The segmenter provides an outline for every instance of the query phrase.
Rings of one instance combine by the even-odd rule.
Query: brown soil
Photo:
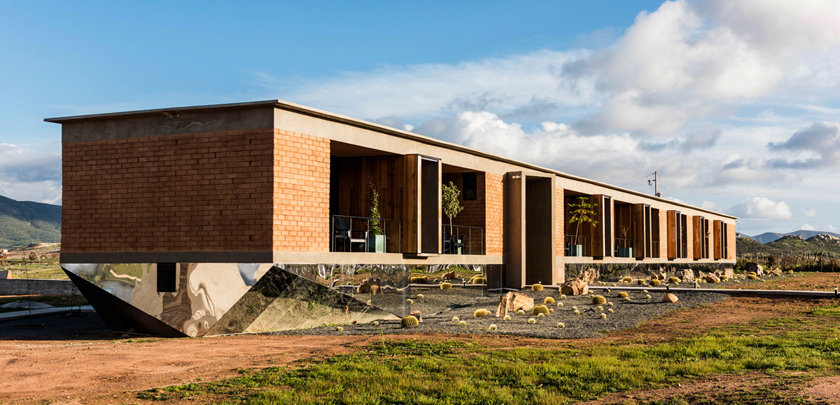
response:
[[[4,371],[0,384],[0,403],[54,400],[67,403],[138,402],[134,394],[125,392],[199,381],[216,380],[235,375],[239,369],[290,365],[299,360],[327,357],[352,351],[361,346],[384,339],[464,340],[494,347],[561,347],[630,342],[653,343],[702,333],[712,328],[730,325],[742,325],[769,318],[802,316],[814,308],[835,302],[831,300],[809,300],[754,298],[731,298],[710,306],[671,312],[660,318],[646,322],[635,329],[616,332],[602,338],[581,340],[559,340],[487,335],[463,335],[455,337],[445,334],[374,336],[272,336],[248,335],[190,339],[101,340],[97,341],[63,340],[0,340],[0,370]],[[623,402],[644,394],[655,398],[686,394],[723,385],[742,388],[765,383],[753,375],[745,374],[736,376],[714,376],[701,378],[679,387],[619,394],[608,401]],[[803,393],[824,401],[839,402],[840,377],[825,377],[810,382]],[[802,285],[827,282],[838,275],[816,274],[778,281],[798,282]]]

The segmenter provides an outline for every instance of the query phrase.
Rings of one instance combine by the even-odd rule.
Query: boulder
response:
[[[501,297],[500,295],[499,303],[496,311],[496,315],[494,315],[498,318],[502,318],[507,315],[508,310],[508,305],[507,303],[508,299],[507,295],[502,295]]]
[[[507,312],[514,312],[520,309],[526,311],[530,311],[534,306],[534,299],[525,295],[521,293],[508,292],[506,295],[507,307]]]
[[[568,281],[567,281],[561,285],[561,294],[570,295],[583,295],[587,294],[589,290],[588,285],[584,280],[578,279],[573,279]]]
[[[414,310],[410,312],[410,315],[415,317],[418,321],[418,323],[422,323],[423,322],[422,318],[422,314],[420,310]]]
[[[677,303],[679,300],[677,296],[672,293],[668,293],[663,296],[662,301],[662,302],[669,303]]]
[[[764,271],[763,267],[759,264],[752,262],[751,262],[747,264],[747,272],[754,272],[757,276],[761,276],[764,275]]]
[[[687,282],[685,283],[693,282],[695,281],[694,272],[690,269],[685,269],[679,272],[679,278],[680,276],[682,282]]]
[[[580,274],[579,279],[583,280],[585,283],[590,284],[594,283],[596,279],[600,276],[598,268],[593,267],[589,267]]]
[[[449,271],[451,272],[444,273],[442,277],[445,280],[452,280],[456,278],[456,272],[454,271]]]
[[[704,278],[704,280],[708,283],[718,283],[720,282],[720,278],[717,276],[713,274],[707,274]]]
[[[777,268],[772,268],[774,269],[770,270],[770,273],[776,276],[782,276],[783,273],[781,269]]]

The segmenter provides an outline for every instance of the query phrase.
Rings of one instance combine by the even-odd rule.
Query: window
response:
[[[177,280],[176,263],[157,263],[157,292],[177,292]]]
[[[463,200],[477,200],[477,173],[473,172],[471,173],[463,173],[462,176],[463,196]]]

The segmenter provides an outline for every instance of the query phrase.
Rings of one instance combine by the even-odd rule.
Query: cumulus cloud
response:
[[[615,45],[595,53],[586,59],[571,61],[564,67],[564,73],[574,77],[585,77],[594,82],[605,98],[602,109],[581,123],[591,131],[625,130],[654,135],[671,135],[691,121],[731,114],[731,105],[771,95],[779,88],[796,88],[809,85],[813,77],[826,77],[829,83],[837,84],[834,52],[840,48],[840,35],[837,22],[840,17],[840,9],[835,2],[811,2],[807,7],[799,2],[731,1],[722,0],[701,2],[667,1],[652,13],[642,12]]]
[[[750,219],[788,219],[792,218],[792,213],[790,207],[783,201],[776,202],[765,197],[753,197],[745,202],[732,207],[729,211],[733,215],[743,218]]]
[[[257,73],[259,84],[275,93],[284,93],[294,101],[354,116],[372,118],[389,115],[415,119],[462,112],[487,110],[511,118],[519,117],[540,119],[564,109],[593,104],[593,89],[582,81],[571,86],[558,73],[566,62],[583,57],[589,51],[574,51],[564,52],[544,50],[500,58],[490,58],[453,64],[423,64],[403,66],[387,66],[368,72],[346,72],[335,78],[323,78],[304,83],[288,90],[286,83],[265,73]]]
[[[802,224],[799,229],[802,230],[810,231],[811,230],[815,230],[817,229],[813,226],[809,224]]]
[[[815,209],[802,209],[803,214],[807,217],[816,217],[817,213]]]
[[[768,145],[771,150],[803,153],[803,157],[795,158],[786,158],[774,159],[770,164],[775,167],[786,168],[815,168],[834,167],[840,164],[840,128],[837,123],[823,123],[814,124],[796,132],[784,142],[772,143]]]
[[[9,143],[0,143],[0,194],[13,199],[55,203],[61,201],[61,160],[58,154],[52,154],[26,149]]]

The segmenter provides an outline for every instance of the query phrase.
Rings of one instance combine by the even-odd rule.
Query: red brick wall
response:
[[[237,131],[67,143],[63,144],[63,189],[62,250],[68,252],[264,251],[270,251],[272,244],[272,131]]]
[[[485,173],[485,186],[486,234],[486,255],[503,255],[503,231],[504,211],[503,213],[504,200],[503,175],[499,175],[490,173]]]
[[[329,252],[330,156],[330,140],[281,130],[274,130],[274,162],[273,247],[274,251],[295,252]]]

